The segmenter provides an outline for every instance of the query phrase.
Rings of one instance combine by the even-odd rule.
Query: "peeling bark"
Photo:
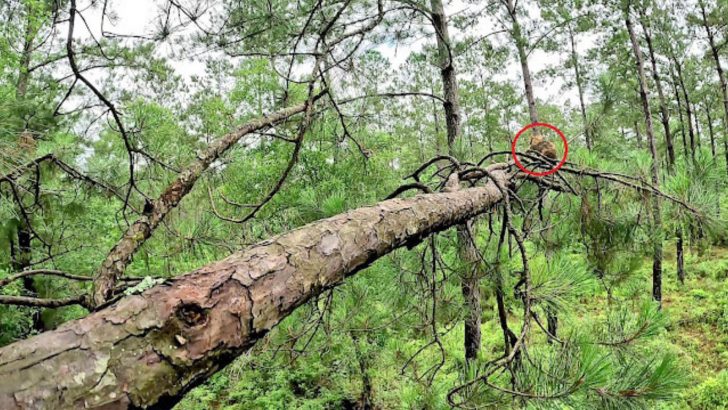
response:
[[[219,261],[177,278],[171,285],[158,285],[141,294],[126,297],[109,307],[45,333],[0,349],[0,409],[96,408],[115,409],[156,406],[169,408],[189,389],[202,382],[251,346],[297,307],[326,290],[341,284],[343,280],[396,248],[414,245],[430,234],[464,222],[484,212],[502,199],[501,192],[491,180],[483,187],[385,201],[313,223],[259,243]],[[491,165],[493,176],[506,185],[506,173]]]
[[[294,115],[301,113],[306,110],[306,104],[302,103],[250,121],[216,141],[200,153],[195,160],[185,169],[176,178],[157,199],[151,203],[150,212],[146,212],[126,230],[122,237],[111,250],[102,263],[95,281],[93,298],[96,305],[101,305],[108,299],[118,278],[122,275],[127,266],[131,263],[132,257],[142,244],[148,240],[156,228],[171,210],[175,208],[190,191],[203,172],[217,159],[221,156],[243,137],[251,133],[280,123]]]

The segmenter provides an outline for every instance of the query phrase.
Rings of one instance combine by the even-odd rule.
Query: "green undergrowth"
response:
[[[329,314],[324,315],[313,338],[310,331],[293,343],[294,336],[307,326],[316,326],[316,317],[298,310],[252,350],[186,396],[176,409],[364,409],[366,377],[370,386],[368,399],[374,409],[447,409],[447,390],[463,381],[462,325],[439,327],[441,348],[436,344],[429,345],[414,359],[408,361],[418,350],[432,341],[431,332],[407,311],[419,308],[408,303],[406,292],[397,295],[387,283],[404,278],[396,273],[401,261],[398,253],[379,262],[334,292]],[[568,401],[549,404],[500,399],[492,408],[653,408],[665,410],[690,409],[728,409],[728,329],[728,250],[721,248],[708,249],[701,254],[686,252],[687,280],[683,286],[677,282],[673,249],[666,245],[662,318],[630,354],[649,363],[651,358],[666,354],[675,358],[681,381],[675,393],[667,398],[634,406],[604,402],[589,394]],[[613,311],[619,300],[628,300],[631,308],[645,301],[638,297],[650,287],[651,264],[646,262],[611,300],[592,282],[559,319],[561,334],[589,333]],[[497,320],[494,295],[487,289],[483,289],[482,363],[497,357],[503,349],[503,339]],[[531,349],[546,358],[550,347],[541,333],[535,331]],[[459,289],[445,283],[441,300],[456,299]],[[441,304],[438,319],[453,318],[456,306]],[[509,321],[516,332],[519,322],[517,312],[510,312]],[[431,368],[440,364],[444,356],[444,361],[430,385]],[[604,379],[600,383],[613,384],[619,381]]]

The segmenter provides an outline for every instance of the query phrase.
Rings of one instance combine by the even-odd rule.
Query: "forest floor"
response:
[[[689,257],[689,263],[686,267],[686,280],[683,286],[676,280],[674,258],[669,266],[668,276],[665,283],[665,295],[663,301],[663,308],[668,316],[672,327],[668,333],[671,342],[682,348],[690,356],[694,375],[704,378],[728,367],[728,311],[728,248],[714,248],[704,254]]]
[[[677,279],[674,250],[673,246],[665,249],[666,264],[663,279],[663,309],[668,318],[668,329],[664,334],[667,340],[655,340],[654,343],[661,344],[678,354],[680,363],[688,366],[687,385],[680,399],[664,403],[660,408],[669,409],[728,409],[728,346],[728,248],[713,247],[699,254],[695,252],[685,253],[686,280],[682,286]],[[647,266],[645,273],[649,273],[651,266]]]

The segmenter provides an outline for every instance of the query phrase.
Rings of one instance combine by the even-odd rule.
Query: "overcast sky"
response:
[[[137,35],[153,33],[155,26],[155,20],[160,16],[160,6],[164,1],[146,0],[118,0],[109,2],[116,18],[115,24],[105,23],[105,30],[118,34]],[[529,63],[533,75],[535,92],[538,99],[561,105],[569,104],[573,107],[578,104],[576,89],[563,90],[564,81],[559,78],[550,78],[544,75],[539,75],[540,71],[549,66],[562,63],[569,56],[535,50],[529,57]],[[382,45],[377,48],[395,67],[403,63],[411,52],[418,50],[433,39],[426,38],[409,45]],[[200,59],[191,58],[171,58],[170,63],[177,73],[188,79],[193,75],[204,75],[205,65]],[[518,85],[522,85],[520,64],[512,59],[498,76],[499,80],[508,79]],[[100,29],[100,10],[85,10],[84,15],[92,29],[98,37]],[[446,14],[453,16],[474,5],[466,5],[459,1],[446,2]],[[483,35],[501,29],[494,21],[483,19],[476,29]],[[581,54],[593,45],[594,39],[581,36],[578,40],[578,49]],[[504,34],[489,38],[492,42],[502,44],[511,40]],[[88,37],[88,33],[83,25],[78,24],[76,34],[77,38]],[[456,39],[463,34],[453,30],[452,34]],[[528,12],[534,14],[538,11],[533,6]]]

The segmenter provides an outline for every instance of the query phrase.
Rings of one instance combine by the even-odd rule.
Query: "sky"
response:
[[[136,35],[153,33],[154,24],[160,13],[162,1],[156,0],[110,0],[110,7],[116,18],[113,24],[107,21],[104,30],[119,34]],[[529,65],[531,69],[536,97],[540,100],[563,106],[567,104],[575,108],[578,104],[578,95],[575,89],[563,90],[564,80],[539,74],[543,69],[556,64],[561,64],[570,56],[536,50],[529,57]],[[205,63],[198,58],[183,58],[173,57],[171,45],[161,47],[161,52],[167,54],[175,71],[189,82],[194,75],[200,76],[205,74]],[[377,48],[381,54],[388,58],[394,67],[401,65],[413,51],[417,51],[434,39],[424,38],[411,44],[403,45],[382,45]],[[497,77],[497,80],[509,80],[518,85],[522,84],[520,64],[512,58],[509,63]],[[94,35],[98,37],[100,33],[100,9],[82,11]],[[461,0],[445,1],[446,13],[450,16],[457,15],[475,6],[466,4]],[[492,33],[500,28],[494,20],[483,19],[475,29],[482,34]],[[577,50],[581,53],[593,46],[595,38],[582,36],[578,39]],[[506,44],[511,41],[506,33],[488,38],[497,44]],[[85,26],[78,24],[75,35],[79,38],[89,37],[89,33]],[[465,34],[453,29],[451,35],[455,39],[461,38]],[[534,5],[526,9],[535,18],[538,11]],[[187,29],[189,35],[192,29]]]

